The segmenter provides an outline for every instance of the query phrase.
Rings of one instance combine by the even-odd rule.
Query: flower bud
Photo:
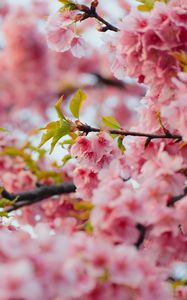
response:
[[[77,8],[79,11],[88,12],[90,11],[88,10],[90,10],[88,6],[84,5],[81,5],[77,4]]]
[[[93,2],[92,0],[91,6],[95,8],[98,6],[99,2],[98,0],[94,0]]]

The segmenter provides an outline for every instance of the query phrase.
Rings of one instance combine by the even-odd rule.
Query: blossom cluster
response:
[[[71,36],[73,40],[70,42],[63,38],[62,41],[68,51],[61,53],[50,50],[47,45],[47,38],[43,28],[46,17],[49,13],[49,7],[47,2],[42,0],[30,0],[29,5],[25,6],[15,2],[14,5],[8,5],[8,1],[3,1],[0,6],[1,24],[0,32],[1,36],[0,63],[1,76],[0,87],[0,105],[1,125],[11,126],[9,122],[23,131],[27,131],[36,126],[40,126],[42,117],[48,120],[48,112],[49,108],[57,100],[58,96],[64,94],[67,99],[76,89],[83,85],[89,96],[89,102],[87,105],[95,108],[94,104],[95,98],[100,99],[100,104],[97,108],[99,114],[106,111],[106,106],[105,104],[112,95],[116,98],[115,105],[112,106],[114,115],[123,120],[122,112],[124,112],[130,124],[135,115],[132,111],[128,104],[128,98],[134,95],[138,98],[145,92],[135,84],[125,84],[125,88],[114,84],[109,85],[105,83],[105,79],[113,78],[112,74],[109,70],[109,62],[106,56],[89,45],[86,57],[82,61],[73,56],[71,52],[78,55],[85,54],[85,50],[82,44],[85,44],[81,37],[78,37],[79,31],[75,32],[75,25],[70,23],[68,11],[65,15],[59,13],[49,16],[48,20],[47,31],[49,27],[49,35],[54,38],[56,32],[62,27],[64,31],[68,30],[67,37]],[[53,45],[52,49],[59,50],[57,46],[57,39]],[[83,22],[80,27],[85,27]],[[85,78],[89,76],[89,81]],[[64,17],[67,21],[64,23]],[[34,114],[34,118],[30,117]]]
[[[117,77],[124,76],[125,73],[132,77],[136,77],[140,83],[144,82],[151,91],[151,95],[162,102],[171,99],[174,93],[175,89],[172,79],[181,69],[180,61],[176,57],[176,53],[186,53],[187,49],[187,44],[186,40],[187,32],[186,18],[187,14],[187,9],[185,1],[178,1],[172,0],[167,3],[155,1],[154,7],[150,13],[143,14],[136,10],[132,10],[121,24],[121,30],[115,40],[115,44],[110,46],[111,50],[115,51],[115,59],[113,65],[113,70]]]
[[[90,197],[92,194],[92,190],[97,187],[99,182],[98,175],[99,171],[108,167],[113,160],[114,156],[116,159],[120,156],[120,152],[114,140],[110,136],[105,133],[101,133],[97,136],[93,135],[94,136],[87,137],[83,136],[76,139],[75,143],[71,146],[71,154],[73,157],[77,157],[77,161],[79,164],[75,170],[74,181],[78,189],[78,191],[81,197]]]
[[[59,234],[52,236],[49,234],[50,228],[41,224],[35,228],[36,239],[31,239],[28,233],[12,228],[5,228],[0,230],[1,248],[0,257],[1,263],[0,272],[1,276],[0,289],[2,300],[15,299],[40,300],[44,299],[77,300],[83,299],[87,300],[96,299],[111,299],[115,296],[118,300],[123,299],[142,299],[146,300],[157,299],[172,299],[171,292],[167,283],[162,284],[162,279],[158,270],[154,266],[151,261],[136,251],[133,247],[122,245],[115,246],[103,239],[88,236],[83,233],[75,233],[71,235]]]
[[[100,21],[99,28],[115,28],[115,33],[102,42],[113,60],[112,70],[116,76],[125,81],[119,81],[112,76],[108,57],[103,53],[103,49],[94,49],[82,39],[82,31],[89,30],[93,20],[87,16],[86,21],[73,9],[63,9],[49,16],[46,22],[46,40],[38,25],[39,19],[44,17],[49,11],[43,0],[33,0],[31,12],[24,8],[12,9],[4,0],[0,6],[0,15],[6,42],[0,54],[0,68],[2,72],[0,91],[0,115],[5,116],[15,101],[15,107],[29,107],[44,115],[49,106],[50,99],[63,91],[67,97],[64,102],[58,102],[56,106],[60,121],[49,123],[44,129],[50,129],[43,135],[46,140],[57,140],[63,132],[65,125],[69,128],[68,139],[60,143],[68,152],[66,165],[60,166],[54,164],[29,142],[23,145],[19,139],[0,129],[0,197],[1,213],[3,209],[3,187],[10,193],[19,193],[54,184],[62,184],[67,181],[76,185],[72,194],[51,196],[35,203],[31,203],[10,215],[10,221],[0,220],[0,300],[7,300],[103,300],[107,299],[128,300],[184,300],[187,296],[186,282],[187,278],[187,217],[187,190],[186,186],[187,168],[187,77],[186,73],[187,57],[187,7],[186,0],[151,1],[140,0],[149,11],[143,13],[135,8],[131,9],[126,0],[118,1],[124,16],[120,21],[117,28],[107,23],[99,14],[95,14]],[[105,112],[112,111],[112,115],[118,116],[117,120],[105,117],[104,127],[99,127],[100,122],[97,118],[95,127],[83,123],[81,117],[72,113],[76,120],[70,119],[67,110],[68,97],[77,88],[77,84],[85,86],[89,100],[87,105],[84,101],[83,112],[93,108],[97,117]],[[126,75],[135,78],[146,87],[147,91],[134,83],[126,83]],[[59,0],[67,8],[79,4],[69,0]],[[74,107],[79,109],[81,97],[79,92]],[[93,8],[98,6],[98,1],[89,1]],[[85,55],[89,55],[79,60],[73,56],[81,57]],[[55,124],[59,125],[56,136]],[[93,77],[85,82],[87,75]],[[87,1],[82,1],[81,5],[87,5]],[[15,220],[21,227],[15,227]],[[25,231],[29,225],[29,234]],[[13,88],[8,88],[11,81]],[[107,27],[102,27],[102,21]]]

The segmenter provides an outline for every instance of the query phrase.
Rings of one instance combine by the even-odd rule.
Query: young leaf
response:
[[[79,211],[80,210],[92,210],[94,206],[91,202],[87,201],[82,201],[74,203],[74,209]]]
[[[64,5],[60,10],[61,13],[62,11],[62,13],[66,10],[73,10],[77,9],[77,5],[73,2],[68,0],[57,0]]]
[[[93,226],[90,221],[89,219],[85,224],[85,230],[87,234],[92,234],[94,230]]]
[[[42,130],[47,130],[46,133],[43,134],[42,137],[41,141],[38,147],[40,148],[41,147],[49,140],[55,135],[55,132],[58,127],[59,127],[59,123],[61,122],[57,121],[55,122],[50,122],[46,127],[41,129]]]
[[[157,2],[162,2],[166,3],[169,1],[167,0],[136,0],[142,4],[138,6],[138,10],[148,12],[154,7],[154,3]]]
[[[75,142],[74,141],[73,139],[67,139],[69,140],[65,140],[59,144],[63,147],[61,148],[64,148],[65,145],[71,145]]]
[[[118,121],[114,118],[110,116],[103,116],[102,119],[102,123],[103,121],[104,125],[110,128],[120,129],[121,127]]]
[[[55,105],[55,108],[59,118],[61,119],[65,119],[65,117],[63,113],[62,114],[61,105],[63,100],[63,96],[62,95]]]
[[[55,133],[53,137],[51,145],[50,154],[53,152],[54,148],[59,140],[64,136],[68,134],[69,134],[69,133],[71,129],[71,125],[68,121],[64,120],[62,121],[64,122],[60,122],[60,127],[55,130]]]
[[[5,132],[8,131],[4,128],[0,127],[0,132]]]
[[[0,217],[4,217],[9,218],[8,212],[2,211],[0,211]]]
[[[19,197],[17,197],[13,200],[10,200],[6,198],[1,198],[0,201],[0,208],[5,208],[5,207],[14,205]]]
[[[73,98],[70,103],[70,110],[74,117],[78,119],[79,117],[80,110],[83,102],[85,101],[87,97],[85,93],[80,88],[75,94]]]
[[[119,137],[117,143],[118,141],[118,147],[121,151],[123,155],[124,154],[126,149],[125,150],[125,146],[123,144],[123,138],[121,137]]]
[[[63,166],[73,157],[69,154],[68,154],[64,156],[62,160],[63,164]]]
[[[51,154],[54,149],[55,146],[59,140],[61,138],[66,135],[70,133],[71,129],[71,122],[62,117],[61,112],[61,110],[59,110],[59,106],[61,102],[61,99],[60,102],[57,103],[57,109],[59,116],[61,116],[60,120],[53,122],[48,123],[46,127],[40,129],[42,130],[46,130],[41,139],[41,141],[38,147],[40,148],[42,146],[48,141],[52,138],[50,153]]]

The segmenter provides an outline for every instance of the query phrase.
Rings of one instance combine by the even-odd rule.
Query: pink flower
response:
[[[47,39],[49,47],[53,50],[59,52],[65,52],[69,50],[71,50],[72,54],[77,57],[81,57],[85,55],[85,43],[83,39],[79,36],[76,34],[74,26],[75,21],[74,20],[75,12],[73,11],[69,11],[65,13],[63,13],[63,14],[59,12],[52,15],[48,18],[48,21],[46,29],[47,31]]]
[[[177,48],[185,52],[187,49],[187,27],[185,26],[186,6],[178,3],[179,4],[172,5],[173,1],[167,5],[163,3],[156,2],[150,14],[143,14],[134,10],[131,11],[122,24],[121,29],[114,42],[114,47],[116,52],[115,59],[115,63],[113,66],[113,71],[119,75],[119,70],[125,70],[126,74],[132,77],[144,77],[144,82],[150,89],[153,95],[157,95],[158,100],[162,98],[162,101],[170,99],[168,95],[161,90],[168,89],[170,96],[174,91],[174,86],[172,82],[172,77],[176,76],[180,68],[178,61],[172,57],[172,51],[176,51]]]
[[[74,56],[78,58],[84,57],[86,54],[86,43],[84,39],[78,36],[75,36],[73,39],[71,46],[71,51],[73,55]]]
[[[79,137],[71,148],[71,152],[74,157],[77,157],[77,159],[80,165],[84,167],[86,166],[95,171],[98,171],[104,168],[109,166],[113,159],[113,157],[117,158],[120,156],[120,152],[115,142],[108,134],[104,133],[101,133],[96,136],[92,135],[89,137]]]
[[[86,198],[90,198],[92,195],[93,191],[98,185],[98,180],[97,173],[91,170],[89,170],[86,168],[80,167],[76,169],[74,175],[74,182],[77,188],[77,192],[80,197]]]
[[[5,17],[8,13],[10,8],[8,3],[7,0],[2,0],[0,4],[0,15],[1,17]]]

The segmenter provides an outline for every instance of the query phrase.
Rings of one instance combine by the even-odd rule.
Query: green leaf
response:
[[[187,284],[187,279],[181,279],[177,280],[174,280],[174,283],[173,281],[171,285],[174,290],[178,287],[181,286],[186,286]]]
[[[62,12],[62,13],[67,10],[76,10],[77,8],[76,2],[75,4],[74,2],[67,0],[57,0],[64,5],[61,9],[60,7],[60,12]]]
[[[50,122],[46,127],[41,129],[42,130],[46,130],[46,131],[43,135],[41,141],[39,145],[39,148],[52,138],[50,153],[50,155],[53,151],[55,146],[60,139],[61,138],[66,135],[70,133],[71,129],[71,122],[65,119],[61,119],[58,121],[54,122]]]
[[[41,140],[41,141],[38,147],[40,148],[41,147],[55,135],[55,132],[59,126],[59,123],[61,122],[57,121],[55,122],[50,122],[45,128],[41,128],[41,130],[46,130],[46,133],[43,134]]]
[[[0,217],[5,217],[9,218],[8,212],[2,211],[0,211]]]
[[[118,139],[117,144],[118,142],[118,147],[121,151],[123,155],[124,154],[126,149],[125,150],[125,146],[123,144],[123,137],[120,136]]]
[[[68,5],[73,4],[75,5],[75,3],[69,0],[57,0],[64,5]]]
[[[92,234],[94,230],[93,226],[90,221],[89,219],[85,224],[85,230],[87,234]]]
[[[60,146],[61,144],[62,148],[66,148],[63,146],[67,145],[71,145],[75,142],[74,141],[73,139],[69,139],[67,140],[66,140],[60,143]]]
[[[64,122],[59,125],[62,125],[58,128],[57,128],[53,137],[51,145],[50,154],[53,152],[54,148],[59,140],[64,136],[68,134],[69,133],[71,129],[71,125],[68,121],[64,120],[63,120]]]
[[[80,110],[83,102],[85,101],[87,97],[85,93],[80,88],[75,94],[73,98],[70,103],[70,110],[74,117],[78,119],[79,117]]]
[[[89,211],[93,209],[94,207],[94,205],[89,201],[82,201],[74,203],[74,209],[79,211],[84,210],[89,210]]]
[[[152,10],[154,6],[155,2],[162,2],[166,3],[169,1],[167,0],[138,0],[136,1],[142,3],[142,4],[138,6],[138,10],[141,11],[148,12]]]
[[[120,129],[121,127],[118,121],[114,118],[110,116],[103,116],[102,119],[102,123],[103,121],[104,125],[110,128]]]
[[[73,157],[69,154],[68,154],[64,156],[62,160],[63,164],[63,166]]]
[[[11,206],[15,204],[18,198],[17,196],[14,200],[10,200],[6,198],[1,198],[0,201],[0,208],[5,208],[3,207]]]
[[[63,101],[63,97],[62,95],[55,105],[55,108],[59,118],[62,119],[66,119],[63,113],[62,114],[61,105]]]
[[[0,127],[0,132],[5,132],[8,131],[4,128]]]

